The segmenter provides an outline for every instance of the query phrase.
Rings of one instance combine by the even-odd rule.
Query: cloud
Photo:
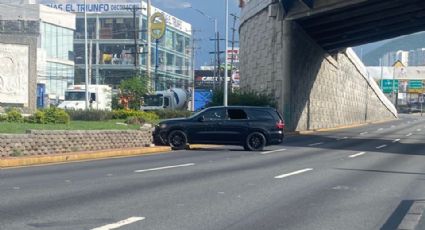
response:
[[[173,9],[178,9],[187,8],[191,7],[191,4],[188,2],[183,1],[179,0],[163,0],[159,1],[155,1],[164,8]]]

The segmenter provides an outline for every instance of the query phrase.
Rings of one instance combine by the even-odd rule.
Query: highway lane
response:
[[[425,198],[425,120],[420,117],[408,115],[396,121],[316,134],[289,137],[282,146],[273,146],[262,152],[247,152],[238,147],[228,147],[211,150],[193,150],[146,156],[16,169],[0,170],[0,229],[89,229],[115,227],[119,229],[394,229],[400,224],[408,209],[412,204]]]

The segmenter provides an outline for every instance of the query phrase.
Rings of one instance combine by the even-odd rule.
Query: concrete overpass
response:
[[[241,15],[240,37],[241,87],[250,90],[272,94],[277,99],[279,109],[284,113],[290,130],[305,130],[327,128],[397,118],[397,113],[394,107],[380,91],[375,82],[369,78],[363,65],[356,55],[348,47],[359,45],[425,30],[425,1],[421,0],[251,0],[243,7]]]

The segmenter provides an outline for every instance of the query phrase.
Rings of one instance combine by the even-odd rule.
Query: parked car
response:
[[[186,147],[188,143],[193,144],[209,144],[238,145],[243,146],[245,150],[256,151],[260,151],[266,146],[282,143],[284,136],[284,122],[281,115],[274,108],[266,107],[230,106],[226,107],[220,106],[218,107],[211,107],[203,110],[187,118],[170,119],[161,121],[154,129],[153,136],[155,144],[164,145],[169,145],[174,149],[178,150]]]

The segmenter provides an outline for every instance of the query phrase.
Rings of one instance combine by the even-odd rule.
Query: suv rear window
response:
[[[228,109],[228,118],[232,120],[236,120],[247,119],[247,115],[244,110],[240,109]]]
[[[251,109],[247,111],[250,118],[250,119],[265,120],[275,120],[273,116],[271,115],[269,111],[265,110],[255,109]]]

